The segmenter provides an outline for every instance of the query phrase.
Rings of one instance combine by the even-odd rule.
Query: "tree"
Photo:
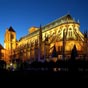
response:
[[[2,70],[6,69],[6,62],[4,60],[0,60],[0,70]]]
[[[87,44],[88,32],[86,30],[84,33],[84,48],[83,46],[84,50],[84,58],[87,57],[88,50],[87,46],[88,42]]]
[[[57,57],[58,56],[55,45],[54,46],[52,54],[52,57]]]
[[[71,59],[74,59],[75,61],[75,59],[78,55],[77,49],[75,44],[74,46],[71,53]]]

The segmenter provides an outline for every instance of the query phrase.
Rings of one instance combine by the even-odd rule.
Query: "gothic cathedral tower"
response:
[[[10,27],[10,28],[6,30],[4,42],[4,48],[7,50],[11,50],[16,48],[16,33],[12,27]]]

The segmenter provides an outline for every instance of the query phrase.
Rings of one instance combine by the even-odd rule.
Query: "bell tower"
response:
[[[11,28],[11,25],[9,29],[6,29],[6,32],[4,38],[5,36],[4,43],[4,48],[7,50],[15,49],[16,47],[16,33],[12,27]]]

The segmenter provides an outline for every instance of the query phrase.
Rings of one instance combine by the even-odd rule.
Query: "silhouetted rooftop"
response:
[[[10,26],[9,31],[15,32],[13,28]]]
[[[70,14],[68,14],[60,18],[60,20],[72,20],[73,22],[73,19]]]

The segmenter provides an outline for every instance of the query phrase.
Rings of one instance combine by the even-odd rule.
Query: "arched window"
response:
[[[77,31],[76,27],[75,29],[74,27],[74,31]]]
[[[70,27],[69,30],[72,30]]]
[[[66,32],[66,29],[64,29],[64,32]]]
[[[72,28],[69,28],[69,37],[72,37]]]
[[[12,33],[11,35],[11,39],[14,39],[14,35]]]
[[[70,36],[70,31],[68,32],[69,34],[69,38]]]
[[[72,36],[72,30],[71,32],[71,38]]]

